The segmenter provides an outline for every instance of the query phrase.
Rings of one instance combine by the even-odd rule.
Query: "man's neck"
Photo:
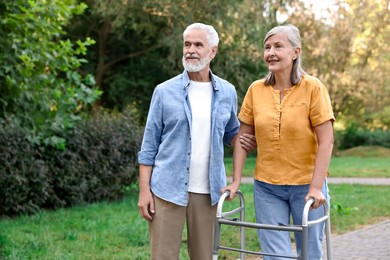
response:
[[[198,72],[188,72],[188,73],[190,80],[201,82],[209,82],[211,81],[210,76],[209,67],[206,66],[205,68]]]

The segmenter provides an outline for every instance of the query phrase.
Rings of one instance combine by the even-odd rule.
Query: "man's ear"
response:
[[[210,56],[212,60],[216,55],[218,50],[218,46],[213,46],[211,49],[211,51]]]

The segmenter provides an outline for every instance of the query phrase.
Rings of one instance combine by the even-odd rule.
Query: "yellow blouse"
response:
[[[323,123],[329,120],[335,120],[329,95],[325,87],[320,80],[312,76],[304,75],[301,82],[289,89],[284,91],[284,97],[280,101],[280,91],[264,85],[264,80],[259,80],[252,83],[247,92],[245,97],[238,118],[244,123],[254,126],[257,143],[257,157],[254,178],[257,180],[273,184],[284,185],[295,185],[310,184],[313,173],[317,149],[317,145],[314,127]]]

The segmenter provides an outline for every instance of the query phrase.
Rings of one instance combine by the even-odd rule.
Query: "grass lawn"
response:
[[[35,215],[0,220],[0,259],[107,259],[149,259],[148,227],[146,222],[139,217],[137,202],[138,193],[134,192],[126,196],[123,201],[112,203],[96,203],[88,206],[57,210],[53,212],[45,211]],[[333,234],[341,234],[381,220],[385,218],[390,218],[390,190],[388,186],[376,186],[346,185],[330,185],[330,194],[332,198],[331,218]],[[223,226],[221,243],[228,246],[239,246],[239,232],[237,227]],[[254,222],[254,214],[252,192],[252,185],[244,183],[241,187],[245,197],[246,220]],[[256,250],[258,247],[256,231],[249,228],[246,232],[246,243],[248,249]],[[225,259],[236,259],[237,255],[231,252],[221,251],[221,256],[225,256]],[[186,240],[185,235],[180,259],[188,259],[186,252]],[[227,210],[238,206],[238,200],[224,204]]]
[[[136,187],[121,201],[110,203],[100,203],[52,211],[43,211],[34,215],[0,219],[0,259],[9,260],[40,259],[105,259],[149,259],[149,244],[147,223],[139,215],[137,206],[138,194]],[[369,225],[390,217],[390,186],[353,185],[349,184],[330,184],[332,234],[337,235]],[[390,177],[390,159],[380,157],[360,157],[350,155],[346,157],[333,157],[330,170],[332,176],[377,177]],[[222,231],[221,243],[226,246],[239,247],[239,232],[237,227],[223,226]],[[246,206],[246,221],[255,222],[254,214],[252,188],[252,184],[242,184],[240,189],[244,194]],[[246,229],[246,244],[248,250],[257,250],[259,246],[255,229]],[[186,235],[184,231],[180,259],[188,259],[186,252]],[[221,259],[236,259],[239,255],[231,252],[221,251]],[[246,175],[251,177],[254,164],[254,158],[249,158],[247,164]],[[226,210],[238,207],[238,199],[225,204]],[[227,159],[227,173],[232,160]]]
[[[332,157],[330,164],[329,171],[332,177],[390,177],[390,153],[381,153],[382,156],[374,156],[378,154],[374,152],[369,148],[361,148],[359,149],[355,148],[344,152],[341,156],[336,157]],[[243,171],[243,176],[252,177],[255,167],[256,157],[251,156],[246,159]],[[227,175],[231,176],[233,171],[232,157],[225,157],[225,164]],[[364,153],[364,157],[354,155],[356,154],[360,155]],[[366,151],[370,151],[370,154]]]

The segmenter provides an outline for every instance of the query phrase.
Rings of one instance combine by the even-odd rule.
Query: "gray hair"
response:
[[[183,33],[183,41],[187,35],[189,31],[196,30],[201,30],[207,33],[207,37],[210,47],[218,46],[219,42],[219,37],[217,32],[214,28],[213,26],[204,24],[202,23],[193,23],[187,27]]]
[[[275,27],[269,31],[266,35],[264,39],[263,44],[272,36],[277,34],[284,33],[289,41],[293,48],[298,48],[302,49],[301,46],[301,39],[299,29],[293,25],[289,24],[287,25],[283,25]],[[300,82],[303,75],[306,74],[302,67],[301,55],[302,51],[300,51],[298,58],[293,61],[293,65],[291,75],[291,83],[294,85]],[[265,85],[275,85],[275,76],[273,72],[269,72],[265,79]]]

